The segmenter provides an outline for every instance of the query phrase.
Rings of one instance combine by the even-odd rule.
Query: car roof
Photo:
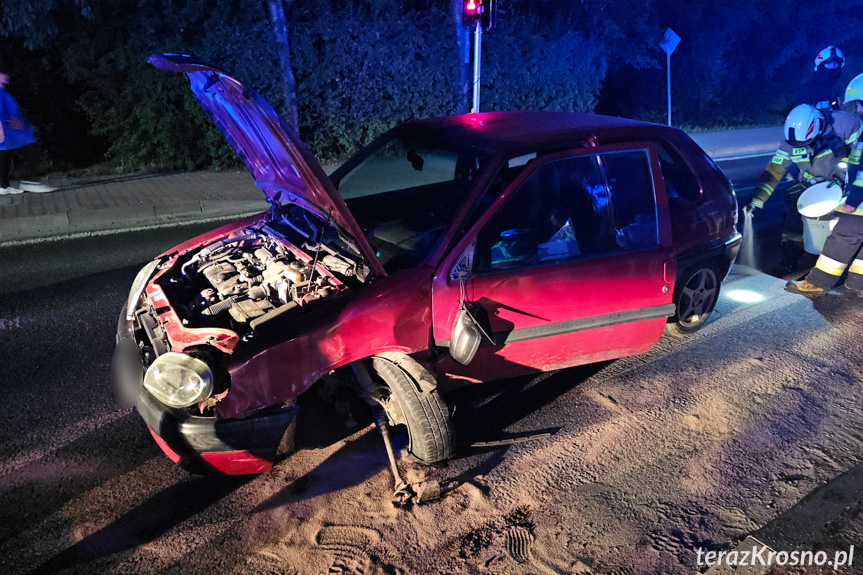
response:
[[[410,121],[400,128],[411,132],[420,131],[433,136],[440,141],[448,141],[498,154],[507,155],[532,150],[540,150],[584,143],[594,137],[601,143],[614,141],[648,139],[654,137],[676,138],[672,133],[680,131],[665,126],[616,117],[582,113],[539,111],[477,113]]]

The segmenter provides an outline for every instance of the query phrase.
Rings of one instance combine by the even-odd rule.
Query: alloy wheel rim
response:
[[[692,276],[682,290],[678,310],[679,323],[687,328],[699,323],[712,311],[718,291],[718,284],[715,273],[710,269],[705,268],[698,271]]]

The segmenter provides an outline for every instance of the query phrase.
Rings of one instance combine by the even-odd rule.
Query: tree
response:
[[[92,18],[92,9],[95,1],[85,0],[41,0],[37,2],[30,0],[5,0],[2,4],[2,12],[0,12],[0,37],[13,37],[20,38],[26,47],[30,50],[43,47],[57,35],[58,28],[55,18],[55,12],[68,7],[77,10],[83,17]]]
[[[284,108],[281,115],[295,131],[298,131],[299,124],[298,117],[298,107],[296,93],[296,84],[291,64],[290,47],[288,37],[288,29],[282,0],[267,0],[269,16],[275,39],[279,61],[284,99]]]

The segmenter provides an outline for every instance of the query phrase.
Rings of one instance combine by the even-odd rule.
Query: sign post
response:
[[[473,93],[471,113],[478,113],[480,109],[480,81],[481,75],[480,71],[481,61],[481,52],[482,26],[480,22],[476,22],[474,30],[474,42],[473,65]]]
[[[478,113],[480,104],[480,84],[481,44],[483,27],[487,31],[493,27],[496,16],[497,0],[462,0],[463,9],[462,24],[468,27],[473,27],[474,32],[473,53],[473,93],[471,113]]]
[[[667,28],[664,34],[663,40],[658,45],[667,53],[667,79],[668,125],[671,126],[671,85],[670,62],[671,55],[675,50],[681,39],[671,28]]]

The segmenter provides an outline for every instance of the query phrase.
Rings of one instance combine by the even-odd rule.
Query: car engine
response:
[[[259,228],[249,228],[234,236],[223,239],[194,252],[159,282],[185,324],[191,326],[215,326],[233,329],[242,335],[258,331],[273,320],[287,314],[293,314],[315,302],[346,291],[352,283],[362,283],[368,268],[322,243],[316,243],[302,237],[290,237],[277,228],[266,225]]]

